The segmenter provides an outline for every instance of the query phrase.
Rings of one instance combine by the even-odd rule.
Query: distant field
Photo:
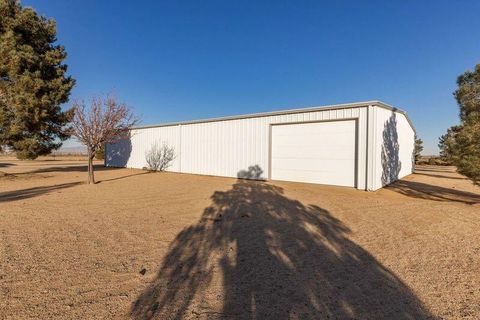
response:
[[[440,156],[420,156],[417,162],[415,163],[418,165],[429,165],[446,166],[450,166],[451,164],[442,159]]]
[[[87,155],[83,153],[53,153],[53,154],[45,156],[41,156],[36,159],[38,161],[48,161],[52,160],[67,161],[87,161]],[[15,156],[13,155],[7,155],[3,154],[2,156],[0,153],[0,161],[17,160]]]

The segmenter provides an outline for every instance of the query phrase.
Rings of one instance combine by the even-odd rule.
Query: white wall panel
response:
[[[139,129],[132,130],[131,138],[122,140],[114,144],[107,145],[106,154],[106,166],[116,167],[143,168],[147,166],[146,161],[146,154],[152,147],[156,143],[161,146],[164,143],[175,149],[176,157],[168,171],[178,172],[180,169],[179,165],[180,161],[180,156],[179,152],[180,148],[180,141],[179,126],[173,126],[171,127],[166,127]]]
[[[243,170],[247,170],[251,166],[257,166],[263,170],[262,178],[270,178],[270,125],[274,124],[349,119],[357,119],[357,135],[356,186],[360,189],[367,189],[367,175],[370,182],[368,188],[372,189],[377,187],[378,177],[381,173],[375,165],[382,162],[379,153],[373,153],[373,144],[371,150],[371,154],[367,154],[367,143],[373,143],[374,138],[378,141],[382,130],[367,129],[370,126],[379,125],[387,119],[391,111],[373,106],[371,110],[382,110],[368,117],[367,105],[343,108],[290,113],[204,122],[176,124],[172,125],[134,129],[131,141],[121,141],[107,146],[106,155],[106,166],[141,168],[146,167],[145,154],[156,140],[160,143],[164,142],[176,149],[176,158],[169,171],[235,177]],[[403,175],[412,170],[406,158],[410,150],[408,145],[413,131],[403,114],[397,113],[397,127],[403,131],[398,136],[400,146],[399,151],[402,167],[398,175]],[[367,174],[367,160],[373,171],[370,178]],[[378,114],[378,122],[370,122]]]
[[[413,159],[414,139],[415,133],[404,114],[377,107],[372,109],[371,120],[375,124],[370,127],[372,132],[372,139],[371,143],[373,148],[371,162],[371,181],[369,190],[376,190],[412,173],[413,171]]]
[[[275,180],[295,181],[354,187],[356,180],[355,174],[356,162],[356,131],[357,126],[355,120],[346,120],[342,121],[328,121],[274,125],[271,129],[271,178]]]

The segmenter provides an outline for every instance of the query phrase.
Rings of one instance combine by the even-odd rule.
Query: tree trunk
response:
[[[95,184],[94,174],[93,159],[95,154],[94,153],[90,148],[88,151],[88,184]]]

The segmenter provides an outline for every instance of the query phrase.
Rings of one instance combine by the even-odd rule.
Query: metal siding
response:
[[[131,139],[132,147],[130,154],[119,154],[120,143],[108,145],[107,166],[124,166],[134,168],[145,168],[145,153],[154,141],[164,141],[171,145],[177,150],[175,161],[169,170],[178,172],[233,177],[237,177],[240,170],[247,170],[251,166],[258,165],[263,171],[262,178],[268,178],[269,167],[270,137],[270,124],[291,123],[358,118],[357,151],[357,188],[365,190],[365,160],[366,156],[365,152],[367,128],[366,106],[336,110],[330,110],[306,112],[209,122],[182,124],[133,130],[134,134]],[[121,157],[128,157],[127,161]]]
[[[367,124],[367,108],[360,108],[352,110],[351,118],[358,118],[357,137],[357,189],[367,189],[366,180],[366,158]]]
[[[160,146],[164,143],[169,146],[174,148],[177,153],[179,149],[178,140],[179,133],[178,131],[178,127],[166,127],[159,131],[154,128],[140,130],[134,130],[131,138],[132,148],[131,155],[126,166],[132,168],[142,168],[146,166],[145,154],[150,150],[155,142]],[[178,154],[172,163],[171,167],[167,170],[172,171],[179,171],[179,159]],[[139,147],[137,152],[137,146]]]
[[[414,144],[414,137],[415,133],[408,120],[405,115],[399,112],[392,111],[377,107],[373,108],[372,124],[370,128],[372,140],[371,163],[371,178],[369,190],[377,190],[409,174],[413,172],[413,164],[412,160]]]
[[[397,113],[398,124],[397,128],[399,143],[400,147],[399,158],[402,163],[399,174],[399,178],[406,176],[414,172],[414,155],[415,135],[414,131],[410,125],[409,121],[405,115],[400,113]]]
[[[356,179],[355,173],[356,163],[356,148],[357,124],[356,120],[338,120],[340,121],[315,122],[274,125],[271,129],[272,138],[271,165],[271,179],[304,182],[354,187]]]
[[[367,145],[365,157],[366,161],[365,181],[366,189],[369,190],[374,190],[373,181],[373,174],[372,176],[374,165],[373,167],[374,143],[374,136],[375,132],[374,131],[375,127],[374,118],[374,112],[375,108],[372,106],[368,106],[367,110],[366,119],[367,122],[366,127],[366,145]]]

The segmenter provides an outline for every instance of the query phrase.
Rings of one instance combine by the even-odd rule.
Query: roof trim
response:
[[[388,104],[381,101],[375,101],[375,104],[372,104],[379,107],[396,112],[397,112],[404,115],[415,134],[417,133],[412,121],[411,120],[407,113],[404,110],[400,109]]]
[[[165,123],[154,125],[144,125],[132,127],[131,129],[144,129],[160,127],[195,124],[213,122],[233,120],[262,117],[289,114],[309,112],[333,110],[340,109],[364,107],[368,107],[369,105],[381,107],[388,110],[398,112],[404,115],[412,128],[415,131],[412,123],[406,112],[390,105],[377,100],[369,100],[371,101],[358,102],[343,104],[328,105],[284,110],[250,114],[230,116],[195,120],[175,122]]]

